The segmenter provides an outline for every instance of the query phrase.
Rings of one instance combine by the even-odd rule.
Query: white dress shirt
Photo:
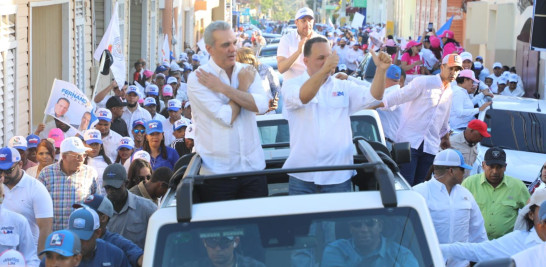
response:
[[[524,95],[524,91],[518,86],[514,91],[510,91],[509,86],[507,85],[504,90],[499,94],[502,95],[509,96],[522,97]],[[518,84],[519,86],[519,83]]]
[[[118,146],[120,142],[123,137],[119,134],[116,132],[112,130],[110,130],[108,135],[102,138],[103,146],[107,157],[108,156],[113,163],[117,157],[118,152],[117,151]]]
[[[350,48],[349,51],[347,51],[345,58],[345,63],[348,69],[352,71],[355,71],[358,65],[362,59],[364,55],[362,50],[361,49],[357,49],[356,51],[352,48]]]
[[[282,36],[279,42],[277,53],[278,56],[282,56],[288,58],[298,50],[299,43],[301,39],[296,29]],[[293,64],[287,71],[283,73],[283,80],[286,81],[293,78],[298,76],[305,72],[307,68],[303,61],[303,51],[298,57]],[[319,34],[314,31],[309,39],[320,36]]]
[[[493,82],[490,88],[492,92],[492,93],[497,94],[498,90],[498,85],[497,83],[502,76],[502,75],[497,77],[493,74],[494,75],[489,75],[493,78]],[[507,86],[508,88],[508,85]]]
[[[400,120],[400,123],[395,141],[400,142],[410,142],[411,148],[416,149],[424,142],[423,152],[434,155],[440,150],[440,139],[449,132],[449,114],[451,107],[452,95],[452,91],[449,84],[444,88],[439,74],[435,75],[420,76],[414,79],[407,85],[401,89],[388,94],[383,98],[383,102],[386,108],[405,103]]]
[[[444,258],[451,258],[476,262],[509,257],[526,249],[543,243],[533,227],[530,231],[520,230],[516,230],[496,239],[479,243],[465,243],[441,244],[440,246]]]
[[[4,198],[3,207],[10,210],[18,213],[24,216],[28,221],[34,240],[34,245],[38,247],[39,229],[35,219],[49,218],[53,218],[53,205],[51,196],[45,187],[40,181],[24,172],[20,181],[10,190],[6,185],[2,185],[4,189]]]
[[[103,185],[103,174],[105,169],[108,165],[105,161],[103,157],[99,155],[99,156],[93,158],[89,157],[88,158],[87,165],[94,168],[96,170],[97,174],[97,179],[101,185],[102,183]],[[101,195],[106,196],[106,192],[103,186],[99,190]],[[110,158],[112,162],[114,162],[116,158]]]
[[[132,131],[132,126],[134,121],[139,119],[143,119],[145,121],[151,120],[151,115],[148,111],[143,108],[138,104],[137,103],[137,108],[132,112],[127,108],[129,107],[124,107],[122,116],[121,118],[126,122],[129,134],[130,137],[133,138]]]
[[[455,185],[452,189],[450,193],[448,193],[446,186],[433,177],[428,181],[414,186],[413,189],[422,195],[426,200],[440,244],[447,244],[457,242],[465,242],[476,243],[488,240],[483,218],[478,205],[470,192],[465,188],[460,185]],[[448,259],[448,266],[467,266],[469,261]]]
[[[347,65],[347,55],[350,49],[348,45],[345,45],[342,49],[341,46],[335,46],[334,49],[337,53],[338,57],[339,55],[338,67],[343,64]]]
[[[378,114],[380,118],[383,129],[384,134],[386,138],[390,139],[392,141],[396,140],[396,134],[398,129],[402,110],[402,106],[392,106],[389,108],[381,108],[377,109]],[[400,90],[400,85],[397,84],[390,87],[386,88],[384,94],[386,95],[394,91]]]
[[[37,256],[37,247],[34,242],[31,229],[27,220],[24,216],[9,210],[0,203],[0,228],[3,231],[0,231],[0,251],[4,251],[8,249],[14,249],[22,253],[25,259],[27,267],[35,267],[39,266],[40,262],[39,258]]]
[[[515,262],[517,267],[524,266],[546,266],[546,243],[542,243],[542,244],[534,246],[530,248],[516,254],[511,257]]]
[[[308,104],[303,104],[300,98],[300,91],[302,86],[310,77],[307,72],[284,83],[282,88],[284,105],[283,110],[284,117],[288,120],[290,135],[290,154],[282,168],[308,167],[315,166],[353,164],[353,147],[350,115],[357,111],[379,103],[371,94],[369,88],[346,80],[341,80],[331,77],[322,85],[313,99]],[[354,172],[353,170],[341,171],[309,173],[296,173],[290,175],[304,181],[321,185],[340,184],[351,178]]]
[[[237,118],[231,124],[232,110],[229,104],[230,99],[223,94],[212,91],[198,82],[195,72],[192,72],[188,78],[188,96],[192,106],[192,118],[195,122],[195,151],[201,156],[203,163],[201,170],[201,174],[211,174],[244,171],[261,170],[265,168],[265,161],[256,122],[256,113],[242,108]],[[199,68],[219,77],[222,82],[238,89],[239,83],[237,76],[242,69],[249,65],[236,62],[230,79],[225,71],[216,64],[213,59]],[[255,77],[248,91],[252,95],[259,114],[267,111],[269,107],[269,100],[262,87],[262,81],[257,71]]]
[[[471,120],[475,118],[474,116],[479,113],[479,108],[474,108],[474,105],[478,104],[484,97],[483,92],[473,97],[469,94],[467,90],[457,85],[454,86],[452,86],[453,95],[452,104],[450,115],[450,127],[453,129],[461,129],[466,128],[468,124]]]

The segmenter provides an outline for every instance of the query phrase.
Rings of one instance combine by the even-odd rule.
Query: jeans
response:
[[[289,195],[311,194],[316,193],[322,193],[345,192],[351,192],[351,181],[350,179],[344,182],[339,184],[323,185],[317,185],[312,182],[307,182],[291,176],[289,178]]]
[[[231,178],[227,178],[219,180],[206,181],[204,185],[200,185],[195,188],[200,198],[201,202],[206,202],[227,200],[251,198],[266,197],[268,196],[268,188],[266,176],[251,176],[253,177]]]
[[[402,164],[399,167],[401,173],[408,183],[412,186],[416,185],[423,182],[429,170],[433,163],[435,155],[430,154],[423,152],[423,143],[420,144],[419,149],[415,149],[411,148],[411,162]]]

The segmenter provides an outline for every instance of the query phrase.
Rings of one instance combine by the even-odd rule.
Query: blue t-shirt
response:
[[[99,266],[126,267],[130,267],[130,266],[124,253],[121,249],[101,239],[96,239],[96,248],[94,253],[94,257],[88,261],[82,260],[79,267],[95,267]],[[45,267],[45,263],[46,257],[44,257],[40,263],[40,267]]]
[[[151,161],[150,163],[152,167],[152,170],[156,171],[155,170],[160,167],[167,167],[171,169],[172,170],[174,170],[175,163],[178,161],[179,157],[178,152],[177,154],[176,150],[170,147],[165,147],[167,150],[167,158],[163,158],[161,154],[161,152],[156,158],[152,157],[151,156]]]

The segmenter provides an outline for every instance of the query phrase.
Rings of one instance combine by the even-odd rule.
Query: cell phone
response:
[[[429,22],[428,25],[428,32],[431,32],[433,27],[433,23],[431,22]]]

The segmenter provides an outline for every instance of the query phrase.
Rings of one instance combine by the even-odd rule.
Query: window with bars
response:
[[[3,8],[0,12],[0,146],[5,146],[7,142],[15,133],[15,101],[16,73],[16,27],[15,29],[16,12],[16,8]]]
[[[83,0],[76,0],[75,3],[75,60],[75,83],[78,88],[84,92],[86,87],[85,80],[85,45],[84,41],[85,23],[85,8]]]

